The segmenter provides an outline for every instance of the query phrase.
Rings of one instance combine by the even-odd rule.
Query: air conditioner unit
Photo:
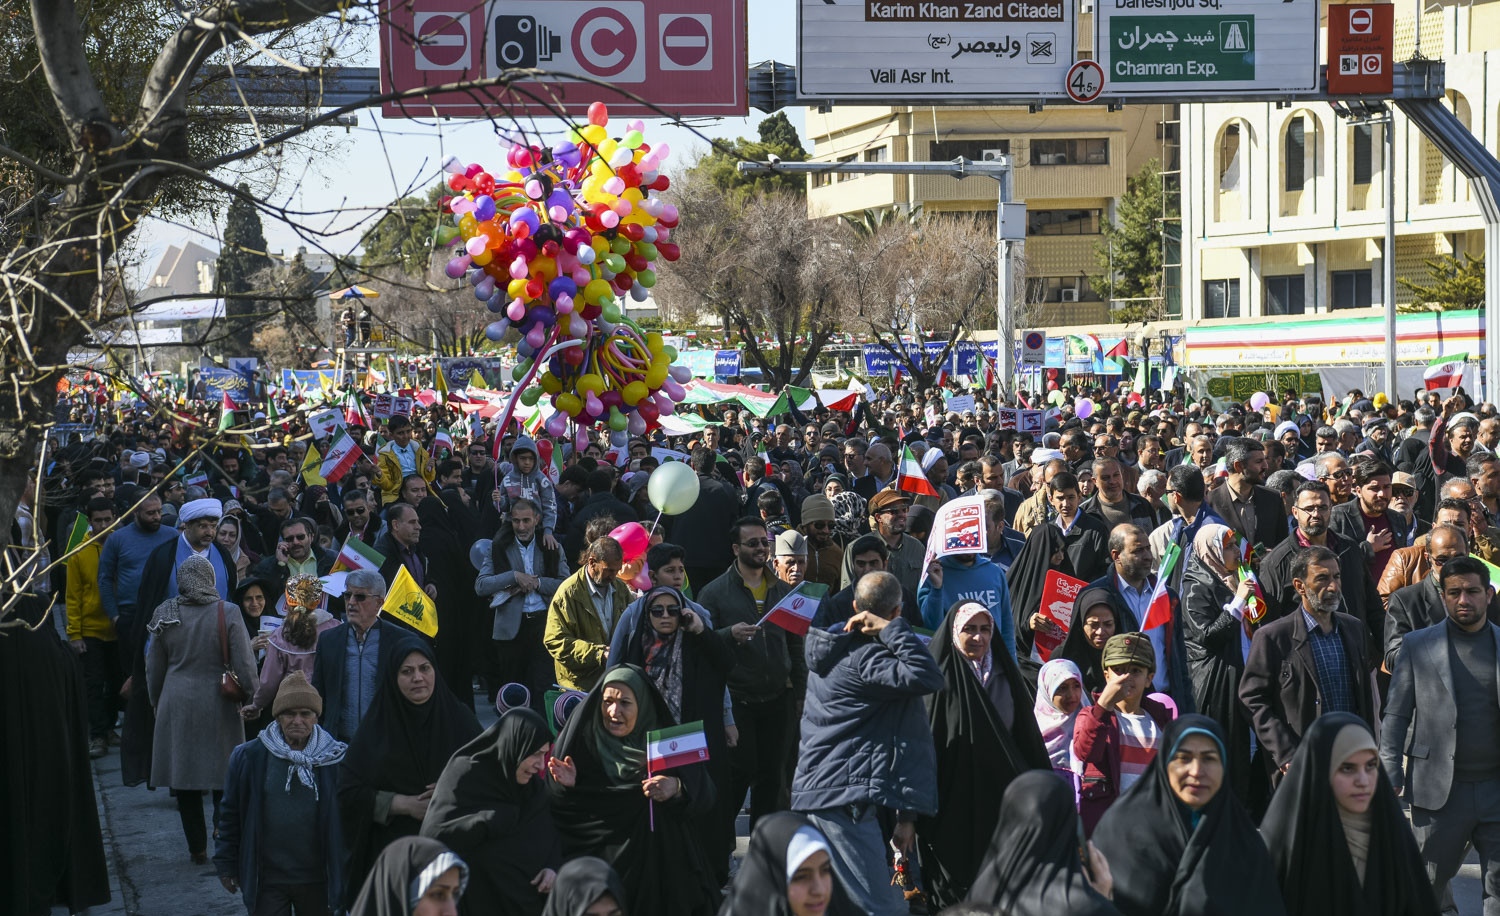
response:
[[[1061,302],[1079,302],[1079,291],[1075,288],[1066,288],[1061,290]]]
[[[1008,155],[1007,151],[1003,149],[983,149],[981,153],[980,161],[990,162],[999,160],[999,159]]]

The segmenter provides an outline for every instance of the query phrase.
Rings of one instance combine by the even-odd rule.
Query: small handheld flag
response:
[[[941,496],[927,479],[921,466],[912,453],[909,446],[903,445],[900,461],[897,467],[896,490],[934,497]]]
[[[1148,631],[1171,622],[1171,604],[1167,584],[1182,554],[1181,547],[1175,543],[1170,543],[1164,555],[1157,574],[1157,580],[1150,599],[1146,616],[1142,624],[1142,631]]]
[[[807,634],[818,608],[828,591],[828,586],[822,583],[802,582],[773,606],[756,625],[771,623],[795,635],[801,636]]]
[[[227,392],[224,392],[222,396],[221,415],[217,430],[222,433],[233,427],[235,423],[235,419],[234,415],[236,408],[234,402]]]
[[[1445,356],[1440,356],[1430,362],[1424,372],[1424,381],[1425,389],[1430,391],[1442,388],[1451,388],[1461,386],[1468,352]]]
[[[438,631],[437,609],[435,603],[415,582],[404,564],[399,570],[380,610],[393,619],[406,624],[428,637],[435,637]]]
[[[655,772],[707,761],[709,756],[703,723],[699,720],[670,728],[648,731],[647,742],[648,771]]]
[[[366,544],[352,533],[342,547],[331,570],[335,572],[343,570],[361,570],[378,571],[383,564],[386,558],[372,547]]]
[[[338,427],[329,446],[318,474],[327,481],[336,482],[343,478],[355,465],[362,453],[358,444],[344,427]]]

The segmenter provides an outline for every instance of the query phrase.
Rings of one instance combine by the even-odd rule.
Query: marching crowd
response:
[[[10,809],[40,847],[31,879],[11,889],[19,913],[99,903],[92,795],[75,759],[118,752],[124,781],[172,792],[189,861],[208,864],[251,914],[958,914],[1171,916],[1453,913],[1448,886],[1471,846],[1481,859],[1485,915],[1500,913],[1500,569],[1500,415],[1466,397],[1275,396],[1262,408],[1072,390],[1033,433],[1020,432],[981,396],[974,411],[947,413],[939,392],[895,391],[840,413],[820,407],[770,418],[717,408],[694,436],[538,442],[515,427],[449,443],[442,406],[356,432],[365,446],[335,481],[318,477],[305,422],[289,418],[194,451],[167,425],[133,417],[45,455],[18,513],[9,563],[38,569],[27,599],[38,631],[0,668],[49,689],[52,717],[5,713],[5,740],[40,749],[37,792],[88,798],[67,818]],[[981,549],[944,544],[945,507],[968,497],[983,505]],[[697,498],[669,508],[649,483],[675,457],[690,467]],[[436,608],[435,630],[414,625],[400,595],[408,582]],[[800,595],[817,606],[801,627],[774,613]],[[742,808],[752,825],[747,853],[733,857]],[[691,761],[664,747],[679,735],[702,748]]]

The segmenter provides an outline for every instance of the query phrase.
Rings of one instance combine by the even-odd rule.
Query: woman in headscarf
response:
[[[1235,534],[1223,524],[1204,524],[1196,534],[1182,580],[1182,614],[1184,637],[1196,709],[1218,722],[1227,737],[1226,749],[1232,788],[1242,804],[1251,805],[1250,787],[1254,776],[1250,767],[1252,728],[1237,691],[1251,641],[1250,627],[1243,619],[1245,603],[1252,590],[1249,583],[1238,583],[1231,544]]]
[[[157,606],[146,628],[150,638],[145,662],[148,697],[156,713],[152,747],[151,784],[173,789],[192,861],[197,864],[207,863],[207,834],[202,811],[203,792],[213,792],[216,809],[228,769],[229,754],[245,739],[239,703],[224,696],[219,686],[227,663],[248,698],[258,687],[256,667],[238,607],[220,600],[212,564],[195,554],[176,567],[178,594]]]
[[[394,839],[418,834],[436,783],[451,755],[481,731],[471,709],[464,706],[446,687],[436,669],[433,651],[415,634],[396,647],[377,694],[349,746],[340,776],[339,803],[349,861],[345,874],[350,890],[360,887],[380,851]],[[394,629],[385,631],[389,637],[398,638]]]
[[[945,684],[928,702],[928,715],[937,757],[937,780],[947,797],[963,801],[942,805],[936,815],[917,822],[917,845],[929,900],[941,907],[964,901],[979,865],[981,851],[993,833],[1000,800],[1010,782],[1026,770],[1050,768],[1049,758],[1034,718],[1029,713],[1032,697],[1012,657],[996,636],[995,620],[984,606],[971,600],[954,603],[930,644]]]
[[[583,856],[570,861],[559,870],[542,916],[626,916],[624,888],[619,877],[607,862],[597,857]]]
[[[702,721],[708,748],[707,772],[715,788],[729,785],[729,754],[725,736],[723,702],[726,673],[735,666],[736,658],[729,631],[716,631],[706,626],[679,590],[665,585],[655,587],[646,594],[641,612],[635,618],[635,629],[615,663],[638,666],[659,690],[676,723]],[[715,808],[697,818],[697,825],[714,878],[721,887],[728,879],[729,862],[734,842],[733,825]]]
[[[1069,785],[1046,773],[1036,772],[1019,775],[1006,791],[999,809],[996,829],[967,899],[969,903],[993,906],[1009,916],[1119,916],[1119,912],[1109,901],[1113,881],[1109,863],[1092,843],[1080,850],[1080,824]],[[1087,871],[1082,858],[1087,853],[1089,859]]]
[[[865,498],[852,490],[845,490],[830,497],[835,513],[835,530],[846,539],[853,539],[868,530],[868,504]]]
[[[241,520],[232,515],[226,514],[220,519],[215,540],[228,551],[234,563],[238,581],[244,581],[251,566],[258,561],[259,556],[245,547]]]
[[[421,828],[422,835],[443,842],[475,867],[462,902],[465,913],[539,916],[562,860],[542,771],[551,746],[551,734],[541,716],[525,707],[508,710],[493,726],[453,754],[438,781]]]
[[[1133,622],[1121,620],[1105,588],[1090,588],[1082,591],[1075,603],[1073,615],[1068,632],[1062,643],[1053,653],[1053,658],[1062,658],[1073,662],[1081,674],[1085,696],[1093,696],[1103,690],[1106,684],[1101,652],[1112,635],[1134,631]]]
[[[458,902],[469,878],[469,868],[461,858],[437,841],[419,837],[406,837],[394,841],[379,854],[350,912],[350,916],[456,916]]]
[[[294,671],[301,671],[310,683],[313,679],[318,639],[320,633],[339,625],[339,621],[319,606],[324,602],[321,580],[311,574],[295,574],[288,579],[284,592],[287,613],[280,626],[271,633],[265,644],[265,657],[261,667],[261,683],[250,704],[243,712],[247,720],[258,719],[260,711],[270,707],[284,678]]]
[[[1347,713],[1329,713],[1315,720],[1304,736],[1286,776],[1277,789],[1261,826],[1289,912],[1319,916],[1435,916],[1440,911],[1425,867],[1408,822],[1379,759],[1377,741],[1360,717]]]
[[[438,584],[446,618],[458,622],[440,628],[434,641],[438,666],[447,685],[462,700],[470,699],[476,653],[473,647],[489,645],[493,616],[475,590],[477,571],[468,558],[469,548],[478,537],[471,512],[451,488],[446,496],[426,496],[416,508],[421,527],[418,547],[428,558],[427,582]]]
[[[831,850],[826,837],[803,816],[792,812],[778,812],[761,818],[755,825],[744,860],[718,916],[836,916],[854,912],[848,901],[838,892],[830,857]]]
[[[266,581],[253,577],[238,581],[234,595],[235,603],[239,606],[242,618],[258,668],[270,641],[273,630],[262,628],[262,621],[271,604],[269,600],[270,588]],[[256,737],[273,721],[268,705],[257,710],[254,715],[247,715],[245,709],[241,709],[247,741]]]
[[[1141,778],[1106,811],[1093,834],[1093,841],[1107,860],[1113,880],[1113,903],[1124,916],[1285,916],[1287,912],[1276,883],[1272,860],[1246,811],[1230,791],[1225,791],[1225,737],[1219,725],[1207,716],[1190,714],[1173,721],[1165,730],[1160,750]]]
[[[830,474],[824,479],[823,486],[823,495],[832,501],[834,497],[846,490],[847,486],[847,479],[843,474],[835,472]]]
[[[681,916],[701,916],[714,912],[720,895],[710,879],[694,820],[713,809],[715,789],[702,762],[676,767],[666,772],[648,772],[647,732],[676,725],[665,699],[641,669],[629,665],[611,668],[564,725],[548,768],[553,780],[553,812],[566,856],[596,855],[611,863],[626,890],[625,910],[641,914],[669,913]]]
[[[1075,762],[1071,755],[1072,738],[1079,711],[1091,703],[1088,692],[1083,689],[1082,676],[1076,664],[1064,658],[1054,658],[1043,665],[1038,678],[1038,689],[1033,712],[1053,768],[1068,777],[1070,784],[1076,784]]]

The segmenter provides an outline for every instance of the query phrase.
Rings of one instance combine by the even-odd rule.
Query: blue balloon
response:
[[[506,317],[491,323],[485,329],[486,337],[491,341],[498,342],[502,339],[509,327],[510,323]]]
[[[481,222],[485,222],[494,218],[496,211],[494,200],[487,195],[480,195],[476,201],[474,211],[475,218]]]
[[[499,313],[505,311],[508,304],[508,300],[505,293],[497,290],[489,298],[486,302],[486,306],[490,312]]]
[[[485,277],[475,286],[473,291],[476,298],[482,302],[487,302],[496,292],[496,287],[494,279],[486,274]]]

